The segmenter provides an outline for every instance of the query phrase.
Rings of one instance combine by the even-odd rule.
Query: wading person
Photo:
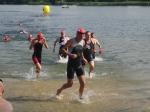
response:
[[[44,44],[45,48],[49,49],[48,48],[48,45],[45,38],[44,38],[42,33],[40,32],[38,32],[37,37],[31,41],[30,49],[34,48],[32,49],[34,49],[34,54],[33,52],[32,59],[34,64],[36,68],[36,78],[38,78],[41,70],[42,68],[41,64],[42,52],[42,48]]]
[[[99,48],[99,54],[103,54],[104,50],[101,45],[99,41],[95,38],[93,31],[91,34],[91,40],[94,46],[93,47],[93,57],[95,60],[96,47],[97,45]]]
[[[84,98],[82,97],[85,85],[85,77],[84,70],[82,64],[82,59],[86,64],[86,61],[84,57],[83,58],[83,53],[84,39],[83,41],[85,30],[82,28],[81,27],[78,31],[77,30],[76,37],[69,40],[62,49],[63,52],[68,55],[67,72],[67,82],[62,85],[57,91],[56,96],[56,98],[59,98],[61,92],[65,89],[72,87],[73,83],[74,74],[75,72],[77,76],[79,81],[80,86],[79,89],[79,97],[80,99]],[[67,48],[68,50],[68,51],[66,50]]]
[[[91,34],[88,30],[85,34],[85,40],[84,38],[85,42],[85,43],[83,51],[84,56],[87,61],[89,65],[89,77],[92,78],[93,77],[94,65],[94,59],[93,54],[94,44],[92,42],[91,38]]]
[[[61,57],[66,58],[67,54],[66,56],[63,52],[62,54],[62,50],[61,50],[67,42],[69,39],[70,38],[66,36],[65,31],[61,31],[61,36],[54,41],[54,45],[53,52],[55,52],[55,48],[57,43],[59,43],[60,47],[59,45],[59,59],[61,59]]]

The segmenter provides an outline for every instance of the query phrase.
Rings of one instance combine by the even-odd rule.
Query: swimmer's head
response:
[[[42,32],[38,32],[37,37],[38,41],[39,40],[43,39],[43,35]]]
[[[77,31],[77,38],[80,40],[84,38],[85,31],[84,28],[80,27]]]
[[[94,33],[95,32],[91,32],[91,38],[95,38]]]
[[[84,28],[80,27],[77,31],[79,33],[84,34],[85,32]]]
[[[85,35],[86,39],[92,38],[91,37],[91,32],[90,31],[86,31]]]
[[[65,37],[65,31],[61,31],[61,37]]]

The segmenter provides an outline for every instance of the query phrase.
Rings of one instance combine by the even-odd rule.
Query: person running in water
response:
[[[91,40],[94,46],[93,49],[93,58],[95,59],[96,48],[96,44],[99,48],[99,54],[103,54],[104,50],[103,50],[101,45],[99,41],[95,38],[93,31],[91,34]]]
[[[91,39],[91,35],[90,31],[88,31],[85,33],[85,37],[84,41],[85,39],[85,44],[83,52],[85,58],[88,62],[89,66],[89,77],[92,78],[93,77],[94,65],[94,59],[93,54],[94,44],[93,44]]]
[[[41,64],[41,60],[42,48],[44,44],[45,48],[49,49],[48,48],[48,45],[45,38],[43,36],[42,32],[38,32],[37,37],[38,38],[33,39],[31,43],[30,48],[31,50],[33,47],[34,51],[34,52],[32,56],[33,63],[35,64],[36,68],[36,78],[40,77],[39,76],[39,72],[40,73],[42,67]]]
[[[59,59],[61,59],[61,57],[67,58],[66,57],[68,56],[66,55],[63,53],[62,53],[61,49],[62,49],[69,39],[70,38],[66,36],[64,31],[61,31],[61,36],[54,41],[54,45],[53,52],[55,52],[55,48],[57,43],[61,44],[60,45],[59,50]]]
[[[82,59],[86,64],[86,61],[84,57],[83,56],[83,48],[84,44],[85,44],[83,39],[84,37],[85,30],[82,28],[81,28],[77,31],[76,36],[76,37],[69,40],[62,49],[63,52],[68,55],[69,59],[68,57],[67,70],[67,82],[62,85],[58,90],[57,88],[56,98],[60,99],[60,93],[65,89],[72,87],[73,83],[74,73],[76,73],[80,84],[79,93],[79,97],[80,99],[84,98],[82,97],[85,85],[85,75],[84,70],[82,64]],[[66,50],[68,47],[68,51]]]
[[[0,81],[0,112],[13,112],[13,108],[12,104],[3,98],[4,90],[3,80],[1,78]]]

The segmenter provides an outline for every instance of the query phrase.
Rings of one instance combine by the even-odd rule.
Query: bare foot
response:
[[[63,95],[56,95],[55,98],[59,100],[62,100],[63,99]]]
[[[92,79],[94,75],[95,74],[91,72],[90,74],[89,72],[89,78]]]

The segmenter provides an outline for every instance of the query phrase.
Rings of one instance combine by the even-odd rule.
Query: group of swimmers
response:
[[[96,46],[100,47],[99,48],[99,53],[102,54],[103,52],[102,46],[101,45],[95,37],[94,34],[89,31],[85,31],[82,27],[77,30],[76,35],[74,38],[68,38],[70,37],[66,36],[65,31],[61,31],[61,36],[54,41],[53,52],[55,52],[55,48],[57,43],[61,44],[60,45],[59,50],[59,58],[67,58],[68,56],[67,69],[67,82],[65,83],[57,89],[56,93],[56,97],[57,99],[61,99],[62,97],[61,95],[62,91],[68,88],[72,87],[73,83],[74,75],[76,73],[80,85],[79,90],[79,98],[82,99],[83,99],[83,93],[85,85],[85,79],[86,81],[84,67],[88,62],[89,66],[89,77],[92,78],[93,78],[94,64],[95,55],[96,51]],[[34,38],[32,34],[29,34],[28,36],[28,40],[31,43],[29,49],[33,49],[34,53],[33,51],[32,59],[36,69],[36,78],[38,78],[40,74],[40,72],[42,68],[41,64],[42,52],[42,48],[43,46],[48,49],[49,47],[44,36],[43,36],[42,32],[38,32],[37,37]],[[9,109],[7,112],[12,112],[12,105],[4,99],[2,97],[3,92],[4,92],[3,82],[0,78],[0,98],[1,96],[0,103],[0,109]]]
[[[103,52],[102,46],[101,45],[97,39],[95,37],[93,32],[91,33],[90,31],[86,31],[85,34],[84,38],[83,39],[85,43],[84,42],[83,50],[83,54],[89,65],[89,75],[91,79],[93,77],[94,63],[95,56],[96,50],[96,44],[99,48],[99,53],[102,54]],[[59,59],[63,58],[62,57],[66,58],[67,56],[66,54],[62,52],[62,49],[69,39],[68,35],[67,37],[64,31],[61,31],[61,36],[55,40],[54,45],[53,51],[55,52],[55,47],[57,42],[58,43],[60,44],[59,51]],[[82,64],[85,65],[85,63]]]
[[[60,94],[63,90],[67,88],[72,87],[73,83],[74,75],[75,72],[77,76],[80,84],[79,93],[79,97],[80,99],[84,98],[82,97],[85,85],[85,74],[84,67],[87,62],[89,65],[89,77],[92,78],[93,76],[94,65],[94,61],[96,50],[96,44],[99,48],[99,51],[100,55],[103,51],[103,50],[101,45],[95,37],[94,34],[89,31],[84,32],[86,31],[82,27],[77,30],[76,35],[74,38],[68,39],[70,38],[66,36],[64,31],[61,32],[61,36],[59,38],[58,37],[54,43],[53,51],[55,51],[55,47],[58,42],[60,44],[59,53],[59,57],[68,57],[67,68],[67,82],[63,84],[60,88],[58,88],[56,93],[56,97],[60,98]],[[34,51],[34,52],[32,56],[33,63],[35,64],[36,70],[36,78],[38,78],[41,70],[42,68],[41,64],[41,60],[42,48],[43,46],[48,49],[48,45],[45,38],[42,33],[43,32],[38,32],[37,37],[31,40],[31,44],[29,48],[32,49],[33,47]]]

